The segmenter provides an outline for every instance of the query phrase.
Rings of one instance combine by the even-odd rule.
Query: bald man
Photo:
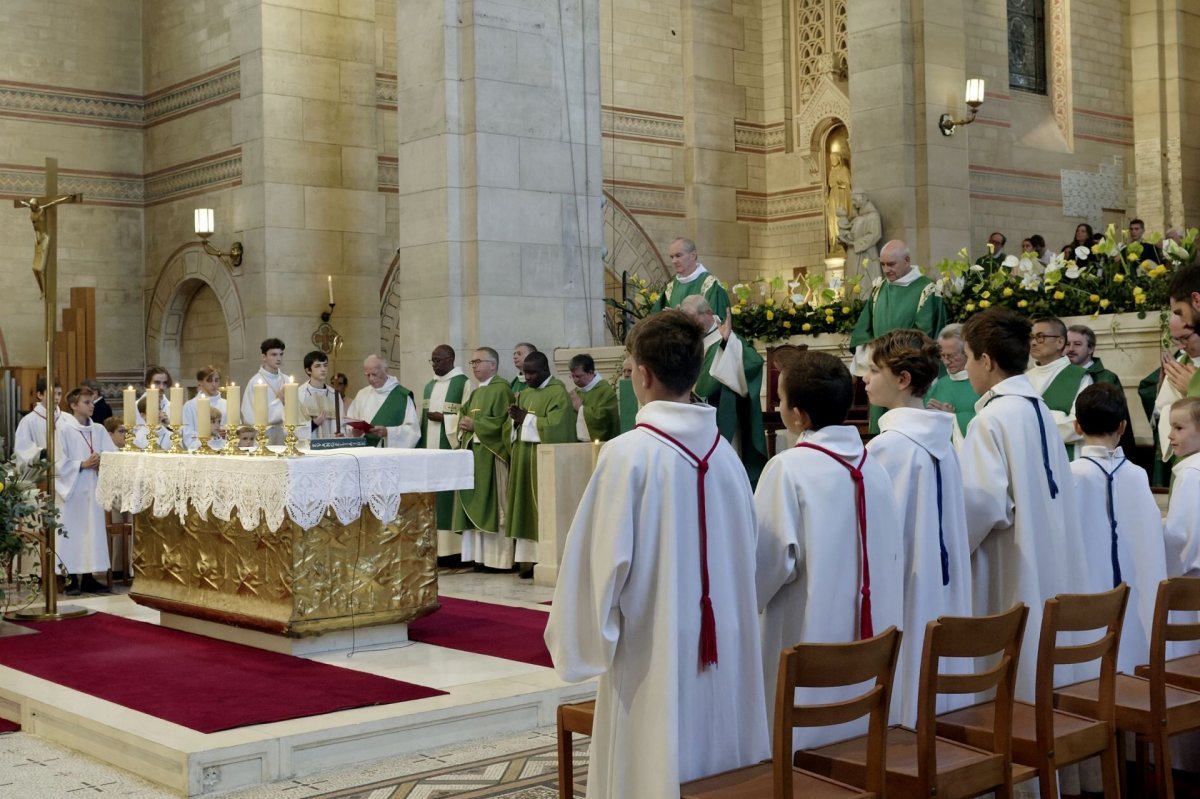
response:
[[[387,364],[378,355],[372,354],[363,361],[364,376],[369,384],[359,391],[346,412],[347,420],[367,422],[371,428],[365,433],[369,445],[393,448],[414,448],[420,444],[421,433],[412,392],[387,373]]]

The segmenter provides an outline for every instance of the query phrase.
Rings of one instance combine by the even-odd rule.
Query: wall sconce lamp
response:
[[[201,208],[194,211],[194,224],[195,232],[200,238],[204,250],[208,255],[226,260],[231,267],[240,267],[242,263],[243,251],[243,246],[241,242],[235,241],[228,252],[223,252],[209,243],[208,239],[214,231],[214,213],[212,208]]]
[[[939,120],[938,126],[944,136],[950,136],[954,135],[956,127],[968,125],[975,121],[979,106],[984,102],[985,84],[984,79],[978,78],[967,79],[965,97],[965,102],[971,109],[970,117],[963,119],[954,119],[948,114],[942,114]]]

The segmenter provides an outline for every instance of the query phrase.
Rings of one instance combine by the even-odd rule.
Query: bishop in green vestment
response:
[[[426,384],[423,396],[420,424],[424,448],[434,450],[448,450],[458,448],[458,422],[460,407],[468,380],[463,371],[455,366],[455,352],[451,346],[443,344],[433,350],[430,361],[435,377]],[[459,529],[452,526],[455,491],[437,492],[435,499],[439,557],[449,557],[460,554],[462,540],[452,532]]]
[[[386,363],[376,355],[372,355],[364,360],[364,372],[368,385],[360,390],[346,412],[348,421],[365,421],[371,426],[365,437],[369,445],[397,448],[412,448],[420,446],[421,434],[412,393],[386,372]]]
[[[864,345],[893,329],[910,328],[918,329],[934,339],[945,324],[947,318],[942,297],[935,295],[933,282],[912,265],[908,246],[900,240],[892,240],[885,245],[880,254],[880,266],[884,277],[876,280],[850,338],[850,347],[856,348],[852,371],[857,376],[865,375],[868,367],[868,357]],[[871,405],[870,410],[870,432],[878,433],[878,421],[885,409]]]
[[[564,384],[557,378],[551,377],[548,360],[543,353],[532,353],[522,362],[526,386],[516,398],[516,403],[510,408],[506,432],[510,436],[511,446],[509,481],[507,495],[507,535],[518,540],[517,561],[530,562],[535,560],[532,547],[522,547],[522,541],[537,542],[538,532],[536,448],[538,444],[574,443],[576,439],[574,410]]]
[[[590,355],[581,354],[573,357],[570,363],[570,376],[577,390],[571,396],[572,405],[577,413],[576,438],[580,441],[608,441],[620,434],[620,417],[616,392],[613,386],[596,373],[594,360]]]
[[[664,288],[662,293],[652,305],[651,312],[655,312],[668,308],[676,308],[689,296],[702,296],[708,303],[718,319],[725,319],[731,305],[725,287],[699,261],[695,244],[689,239],[681,237],[675,239],[670,246],[669,254],[675,274]]]

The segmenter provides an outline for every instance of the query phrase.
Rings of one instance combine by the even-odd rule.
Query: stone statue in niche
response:
[[[833,255],[841,250],[837,212],[839,208],[849,210],[851,202],[851,173],[848,160],[849,152],[843,128],[840,137],[836,134],[829,136],[829,152],[827,158],[828,165],[826,178],[827,190],[825,209],[825,214],[827,225],[827,251]]]
[[[879,213],[867,195],[861,192],[853,192],[852,203],[854,215],[849,222],[849,230],[841,233],[840,238],[841,242],[846,245],[848,265],[847,275],[863,272],[872,281],[880,275],[878,243],[883,233]],[[853,256],[848,255],[853,251]]]

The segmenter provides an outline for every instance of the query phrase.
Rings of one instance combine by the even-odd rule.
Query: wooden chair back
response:
[[[918,769],[921,775],[936,774],[936,702],[938,694],[974,694],[996,689],[993,736],[997,754],[1003,755],[1006,763],[1011,759],[1012,712],[1017,668],[1028,609],[1022,602],[1007,611],[993,616],[971,617],[941,617],[927,625],[922,654],[920,683],[918,693],[917,746]],[[941,674],[938,670],[941,658],[985,659],[996,664],[971,673]]]
[[[1151,689],[1151,710],[1155,717],[1165,719],[1166,647],[1168,642],[1200,640],[1200,622],[1170,623],[1171,611],[1200,611],[1200,577],[1175,577],[1160,582],[1156,599],[1151,635],[1149,659],[1149,677]]]
[[[884,788],[886,738],[892,687],[902,633],[893,626],[870,639],[840,644],[799,644],[782,652],[777,686],[773,758],[776,799],[792,799],[793,728],[827,726],[853,721],[869,714],[867,769],[864,788],[881,796]],[[873,685],[862,694],[845,700],[819,705],[796,705],[794,700],[796,688],[826,688],[855,685],[873,680]]]

